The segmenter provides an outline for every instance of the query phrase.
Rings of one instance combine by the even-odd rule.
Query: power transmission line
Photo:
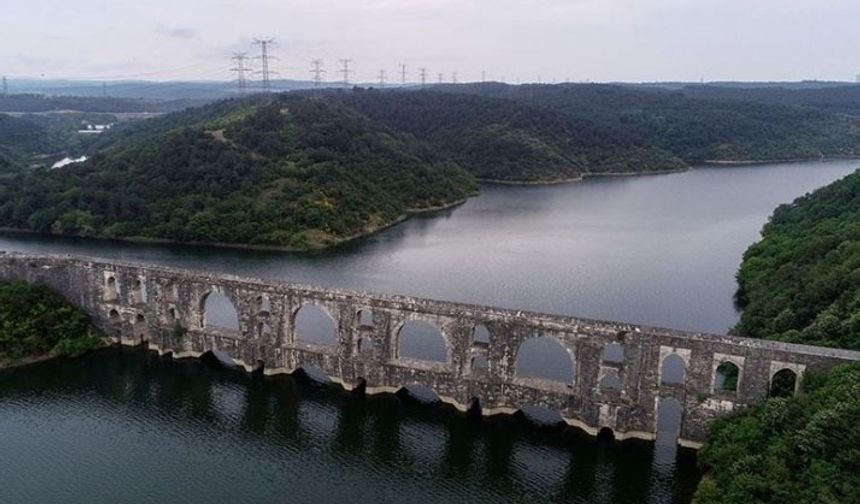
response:
[[[318,90],[321,85],[322,81],[322,76],[326,71],[322,68],[323,62],[321,59],[315,59],[311,61],[312,67],[310,71],[313,75],[314,89]]]
[[[235,62],[235,66],[229,70],[232,72],[237,74],[237,84],[239,93],[243,93],[247,92],[248,82],[246,75],[249,69],[246,65],[246,62],[248,58],[247,53],[243,52],[241,53],[235,53],[231,59]]]
[[[438,79],[438,83],[441,84],[443,83],[444,76],[443,73],[438,73],[437,75]]]
[[[457,72],[455,71],[451,73],[451,80],[453,84],[457,84]]]
[[[108,83],[104,82],[102,84],[102,97],[107,97],[107,84]]]
[[[349,83],[349,76],[351,72],[349,66],[352,61],[351,59],[340,59],[340,64],[341,62],[342,67],[339,71],[343,76],[343,81],[342,81],[344,88],[348,87]]]
[[[406,85],[407,77],[407,64],[403,63],[402,63],[398,66],[400,67],[401,79],[401,84],[405,86]]]
[[[271,45],[274,45],[275,41],[272,37],[267,39],[254,39],[253,44],[261,46],[261,54],[259,58],[261,61],[261,69],[258,73],[262,74],[262,90],[267,93],[271,91],[270,75],[278,73],[270,70],[269,67],[269,61],[274,59],[276,59],[268,54],[268,50]]]
[[[4,97],[8,97],[8,86],[7,77],[3,75],[2,80],[2,93]]]
[[[378,73],[378,84],[380,88],[384,88],[385,86],[385,82],[386,74],[384,69],[380,69]]]
[[[421,69],[420,67],[420,78],[421,86],[422,88],[426,86],[427,74],[427,68],[422,67]]]

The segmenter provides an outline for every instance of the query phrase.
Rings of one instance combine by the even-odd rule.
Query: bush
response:
[[[826,375],[808,375],[799,396],[787,399],[768,399],[735,416],[714,422],[709,440],[699,454],[699,462],[706,473],[696,493],[694,504],[777,503],[819,504],[860,502],[860,363],[838,367]]]
[[[741,320],[732,331],[745,336],[860,350],[860,171],[848,176],[776,210],[762,233],[762,240],[748,248],[737,276],[739,285],[737,298],[743,309]]]
[[[57,294],[46,287],[19,282],[0,282],[0,360],[14,361],[47,354],[76,356],[101,345],[101,336],[92,326],[88,317]]]

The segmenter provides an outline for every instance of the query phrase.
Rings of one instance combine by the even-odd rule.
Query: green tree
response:
[[[0,360],[15,361],[25,358],[48,354],[61,355],[77,355],[101,345],[101,335],[92,327],[89,318],[47,287],[19,282],[0,282]]]

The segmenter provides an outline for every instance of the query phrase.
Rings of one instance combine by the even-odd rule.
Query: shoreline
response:
[[[860,161],[860,157],[856,156],[819,156],[821,157],[793,158],[780,160],[776,159],[772,160],[702,160],[695,163],[699,166],[750,166],[772,164],[784,164],[823,161],[849,161],[853,160]]]
[[[7,370],[16,369],[52,360],[61,357],[50,352],[48,353],[35,356],[26,357],[19,360],[11,361],[0,361],[0,372]]]
[[[432,207],[413,209],[405,209],[404,213],[392,221],[374,227],[363,232],[339,238],[327,245],[314,247],[302,248],[272,245],[195,241],[185,241],[161,238],[143,237],[84,236],[74,234],[43,232],[4,226],[0,226],[0,233],[19,234],[91,240],[104,240],[125,243],[176,245],[203,247],[213,247],[238,250],[299,253],[310,253],[326,251],[348,243],[374,234],[401,223],[413,216],[447,210],[463,204],[473,195],[449,203]]]
[[[50,236],[67,238],[105,240],[126,243],[157,244],[202,247],[215,247],[224,249],[295,253],[315,253],[328,251],[385,230],[401,223],[413,216],[447,210],[459,206],[480,193],[476,193],[446,204],[424,208],[408,208],[394,220],[376,226],[355,234],[338,238],[326,245],[303,248],[273,245],[196,241],[184,241],[172,239],[145,237],[123,237],[91,236],[57,233],[47,233],[24,229],[0,226],[0,233],[16,233],[41,236]],[[820,157],[780,160],[708,160],[697,162],[684,168],[638,172],[584,173],[576,177],[550,180],[525,180],[519,181],[495,179],[475,178],[481,184],[511,186],[550,186],[581,182],[589,178],[624,177],[634,177],[683,173],[702,167],[735,167],[822,161],[845,161],[856,160],[860,163],[860,157],[848,156],[824,156]]]
[[[480,183],[501,185],[518,186],[557,185],[571,183],[581,182],[588,178],[617,177],[631,177],[679,173],[683,173],[692,170],[692,165],[685,168],[636,172],[616,172],[594,173],[584,173],[576,177],[563,179],[541,180],[521,180],[523,181],[496,179],[476,178]]]
[[[80,354],[74,355],[65,355],[57,354],[52,351],[42,354],[34,356],[30,356],[17,360],[8,360],[0,361],[0,372],[7,370],[17,369],[41,363],[63,358],[67,358],[76,359],[92,352],[98,351],[112,346],[113,342],[108,338],[102,337],[101,342],[98,346],[89,349]],[[92,329],[96,327],[91,325]]]

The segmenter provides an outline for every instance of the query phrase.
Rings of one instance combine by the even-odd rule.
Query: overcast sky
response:
[[[323,58],[329,79],[335,79],[338,58],[352,58],[357,80],[373,80],[381,68],[393,79],[399,62],[408,63],[414,81],[419,67],[426,67],[433,79],[442,71],[447,81],[454,70],[462,81],[479,79],[484,69],[488,79],[561,81],[746,80],[852,80],[860,71],[860,0],[265,0],[4,0],[0,16],[0,74],[18,77],[72,78],[229,79],[230,55],[235,51],[257,51],[250,45],[253,37],[274,37],[278,43],[273,52],[280,60],[272,64],[282,77],[308,79],[311,58]]]

